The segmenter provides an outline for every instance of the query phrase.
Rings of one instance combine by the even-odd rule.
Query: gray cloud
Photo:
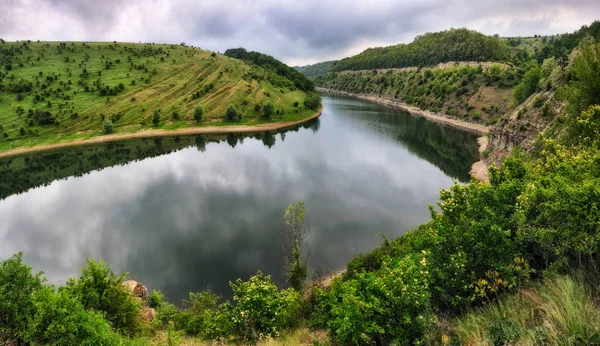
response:
[[[468,27],[488,34],[515,35],[551,34],[575,30],[584,24],[592,22],[600,11],[600,3],[595,0],[493,0],[489,1],[471,0],[401,0],[345,1],[307,0],[299,1],[281,0],[245,1],[211,0],[199,2],[191,0],[135,0],[126,2],[115,0],[96,1],[74,0],[1,0],[0,37],[11,40],[26,39],[59,40],[108,40],[186,43],[217,51],[239,46],[268,53],[291,64],[312,62],[355,54],[370,46],[387,45],[410,41],[418,34],[455,27]]]

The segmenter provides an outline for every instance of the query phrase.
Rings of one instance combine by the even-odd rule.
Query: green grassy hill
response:
[[[308,77],[316,77],[328,73],[331,69],[334,64],[338,62],[337,60],[332,60],[334,61],[330,61],[320,62],[315,64],[302,66],[294,66],[295,69],[303,74]]]
[[[89,138],[103,134],[104,119],[111,119],[114,133],[124,134],[153,129],[172,130],[191,126],[230,124],[251,124],[269,121],[288,121],[301,119],[315,113],[313,104],[309,110],[303,103],[311,89],[298,90],[295,83],[277,70],[191,47],[181,45],[121,43],[55,42],[0,42],[0,152],[13,148]],[[274,105],[274,115],[269,120],[262,117],[261,105],[268,100]],[[236,121],[225,121],[225,113],[230,104],[243,117]],[[193,118],[195,106],[203,106],[205,110],[202,121],[198,124]]]
[[[416,37],[414,41],[408,44],[402,44],[386,47],[370,48],[357,55],[341,60],[331,67],[333,71],[357,70],[380,68],[398,68],[414,66],[430,66],[451,61],[504,61],[509,55],[509,50],[505,43],[498,38],[484,35],[480,33],[462,28],[464,29],[452,29],[440,32],[424,34]]]

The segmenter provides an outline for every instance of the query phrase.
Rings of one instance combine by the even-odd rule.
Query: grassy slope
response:
[[[233,124],[222,120],[229,103],[246,112],[243,121],[234,123],[252,124],[262,122],[259,112],[254,111],[255,105],[269,99],[274,103],[277,109],[283,107],[286,113],[283,117],[276,116],[274,121],[298,120],[315,112],[300,107],[297,114],[293,103],[297,101],[301,104],[306,94],[293,88],[275,86],[267,80],[272,72],[219,54],[213,57],[209,51],[184,46],[123,43],[66,43],[66,49],[59,49],[59,43],[33,42],[25,46],[21,43],[0,43],[0,49],[23,48],[12,57],[12,70],[3,72],[7,75],[2,82],[5,90],[0,92],[0,125],[8,137],[0,136],[0,151],[23,146],[31,146],[92,137],[102,134],[101,114],[109,118],[120,113],[121,119],[114,121],[115,133],[130,133],[153,128],[151,120],[154,110],[161,109],[161,120],[158,128],[169,129],[198,126],[193,120],[193,107],[199,103],[206,108],[205,120],[201,124]],[[59,121],[59,125],[38,125],[28,126],[27,112],[31,109],[51,112]],[[98,91],[85,91],[79,80],[94,89],[93,83],[99,79],[106,86],[115,87],[122,82],[126,89],[115,96],[100,96]],[[23,100],[18,101],[18,93],[7,91],[9,83],[16,83],[22,79],[33,84],[32,92],[22,92]],[[196,100],[193,94],[213,85],[211,89]],[[244,77],[249,72],[264,78],[257,80]],[[35,93],[42,95],[43,102],[36,102],[34,98]],[[88,78],[80,77],[84,68],[90,73]],[[17,107],[23,108],[25,114],[17,115]],[[52,75],[57,79],[49,83],[46,78]],[[173,119],[173,112],[179,112],[180,119]],[[25,131],[24,136],[20,132],[21,126]],[[107,70],[106,63],[113,64]]]
[[[387,99],[404,103],[435,112],[439,112],[462,120],[489,125],[498,122],[509,108],[512,96],[512,88],[516,78],[517,72],[514,68],[498,64],[496,69],[491,70],[487,66],[480,71],[478,67],[466,66],[437,68],[381,71],[380,72],[334,73],[318,77],[314,80],[317,86],[359,94],[373,95]]]
[[[330,72],[331,68],[338,60],[334,60],[332,61],[328,61],[320,62],[315,64],[302,66],[294,66],[295,69],[303,74],[307,77],[316,77]]]
[[[587,345],[600,343],[600,309],[594,300],[598,297],[590,292],[585,282],[569,277],[557,277],[504,297],[498,301],[472,311],[455,319],[438,323],[437,327],[430,331],[427,343],[431,345],[519,345]]]

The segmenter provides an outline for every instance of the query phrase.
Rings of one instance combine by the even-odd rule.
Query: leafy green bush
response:
[[[345,345],[380,344],[389,344],[393,342],[409,345],[419,344],[425,331],[436,322],[430,303],[429,276],[426,253],[398,258],[386,258],[381,269],[376,272],[362,273],[347,281],[337,278],[331,285],[330,289],[319,296],[319,310],[315,319],[319,326],[328,328],[338,342]]]
[[[155,309],[159,307],[165,302],[165,298],[163,293],[161,291],[157,290],[153,290],[149,296],[148,297],[148,306]]]
[[[262,104],[261,108],[262,114],[264,118],[269,119],[270,119],[273,114],[275,110],[274,106],[270,101],[266,101]]]
[[[92,309],[104,313],[106,318],[116,330],[124,334],[133,336],[139,333],[143,330],[143,324],[140,312],[141,304],[133,298],[131,293],[121,286],[127,274],[116,275],[103,261],[96,261],[88,259],[86,262],[87,266],[83,268],[81,276],[77,279],[71,278],[67,283],[64,289],[79,300],[86,309]]]
[[[300,296],[295,290],[289,289],[280,291],[269,276],[264,276],[260,271],[246,282],[239,279],[234,283],[230,283],[233,295],[235,306],[228,302],[221,304],[210,323],[207,333],[209,337],[235,341],[252,342],[265,338],[275,337],[291,326],[300,308]]]
[[[317,110],[321,105],[321,98],[319,94],[315,93],[308,93],[304,101],[304,106],[308,109]]]
[[[56,294],[49,288],[45,288],[36,294],[36,303],[40,312],[36,319],[38,324],[37,341],[43,344],[58,345],[118,345],[123,343],[121,336],[112,330],[110,324],[106,321],[101,313],[93,310],[85,309],[79,300],[62,289]]]
[[[194,107],[194,111],[193,116],[195,121],[197,122],[201,122],[203,117],[204,111],[204,107],[200,105]]]
[[[189,300],[184,300],[184,309],[182,313],[182,322],[185,332],[191,335],[198,335],[205,338],[209,336],[205,332],[217,308],[220,297],[208,291],[209,292],[194,293],[190,293]]]
[[[105,134],[109,134],[113,132],[113,124],[111,120],[107,119],[105,119],[103,123],[103,131]]]
[[[43,288],[43,284],[42,273],[33,274],[30,267],[26,266],[22,261],[22,252],[14,255],[10,258],[0,263],[0,342],[4,338],[12,339],[20,343],[30,343],[34,340],[34,336],[36,325],[35,317],[38,312],[38,307],[35,302],[34,295]]]
[[[227,107],[225,115],[226,120],[231,121],[238,119],[238,120],[241,118],[240,114],[233,105],[231,105],[231,104]]]
[[[524,101],[530,96],[536,92],[541,78],[541,68],[536,65],[536,66],[527,71],[523,77],[522,81],[517,85],[513,91],[513,103],[516,105],[520,104]]]

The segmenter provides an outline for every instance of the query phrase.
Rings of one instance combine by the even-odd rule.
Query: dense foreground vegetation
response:
[[[129,133],[153,129],[173,130],[179,128],[210,124],[215,125],[256,124],[261,122],[298,120],[313,114],[320,104],[320,100],[314,92],[312,82],[291,68],[270,57],[268,62],[238,59],[188,46],[159,44],[63,42],[6,42],[2,40],[0,44],[0,150],[88,138],[109,133]],[[260,58],[264,55],[253,53]]]

